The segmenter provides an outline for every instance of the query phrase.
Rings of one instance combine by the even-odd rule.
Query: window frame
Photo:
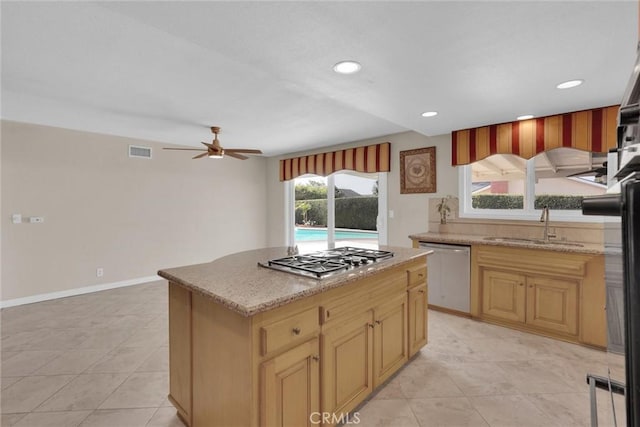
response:
[[[383,246],[388,244],[388,180],[389,172],[376,172],[378,183],[378,215],[377,220],[378,246]],[[295,243],[295,179],[284,181],[284,239],[286,246],[294,247]],[[348,173],[348,171],[342,170],[333,173],[327,176],[327,184],[328,192],[327,197],[328,205],[327,220],[328,244],[331,248],[335,246],[335,175],[341,173]],[[315,174],[306,174],[300,177],[311,176]]]
[[[541,209],[534,209],[535,193],[535,158],[531,158],[526,161],[526,173],[524,181],[524,206],[522,210],[518,209],[476,209],[472,207],[471,190],[472,175],[471,164],[458,166],[459,206],[459,218],[480,219],[517,220],[536,221],[540,221]],[[587,216],[582,214],[581,210],[551,210],[553,220],[572,222],[606,222],[607,217],[601,216]]]

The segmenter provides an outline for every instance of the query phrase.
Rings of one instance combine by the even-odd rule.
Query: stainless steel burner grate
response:
[[[326,277],[332,274],[382,260],[393,256],[393,252],[369,249],[350,247],[344,247],[271,260],[269,260],[266,264],[260,263],[260,265],[274,269],[287,272],[311,277],[320,278]]]

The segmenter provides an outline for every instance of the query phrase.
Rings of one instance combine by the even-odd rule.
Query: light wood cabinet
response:
[[[578,281],[545,277],[527,277],[526,283],[527,289],[526,320],[527,324],[547,330],[573,335],[577,335],[578,305]]]
[[[374,338],[373,383],[375,387],[383,383],[387,378],[401,367],[408,360],[407,331],[408,316],[407,311],[407,295],[404,293],[393,299],[383,304],[374,309]]]
[[[604,256],[556,252],[545,250],[523,249],[479,245],[472,247],[472,271],[471,314],[475,318],[565,340],[605,348],[606,344],[606,323],[604,301]]]
[[[367,397],[373,389],[373,331],[374,327],[372,310],[369,310],[326,330],[322,335],[322,364],[323,368],[322,387],[322,412],[338,414],[349,412]]]
[[[312,426],[321,419],[310,417],[315,413],[336,414],[330,423],[337,422],[370,395],[372,391],[406,363],[410,352],[416,352],[426,344],[426,258],[422,257],[399,265],[372,276],[247,317],[230,310],[198,292],[192,292],[173,282],[169,283],[170,345],[170,398],[184,423],[190,427],[241,426]]]
[[[345,414],[352,410],[368,396],[374,388],[381,384],[392,374],[408,361],[407,345],[407,296],[404,292],[394,298],[358,315],[339,322],[322,333],[323,389],[323,412],[338,414]]]
[[[427,308],[428,304],[427,295],[427,287],[425,283],[424,285],[415,286],[408,291],[408,356],[411,357],[419,351],[427,342],[428,335],[427,320]]]
[[[269,360],[262,363],[260,369],[260,375],[261,393],[260,398],[261,418],[265,425],[282,427],[286,426],[299,427],[312,425],[310,414],[320,412],[319,382],[320,374],[319,340],[315,338]]]
[[[525,285],[526,277],[522,275],[489,269],[484,269],[482,279],[482,314],[510,321],[525,322]]]
[[[504,320],[517,322],[547,330],[573,335],[577,334],[577,317],[578,303],[576,282],[545,277],[529,276],[487,269],[483,271],[482,292],[482,314]]]

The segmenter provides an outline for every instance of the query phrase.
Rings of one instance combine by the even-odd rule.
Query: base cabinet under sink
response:
[[[577,335],[578,311],[578,282],[574,280],[562,280],[546,277],[530,276],[490,269],[485,269],[483,273],[482,286],[482,314],[504,320],[573,336]]]
[[[535,249],[520,249],[478,245],[472,248],[472,317],[490,322],[565,340],[602,348],[606,348],[606,330],[604,268],[604,257],[600,255],[577,254]]]

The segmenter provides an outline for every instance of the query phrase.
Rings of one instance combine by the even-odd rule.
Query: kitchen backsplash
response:
[[[458,198],[451,198],[448,203],[451,211],[445,227],[441,227],[437,206],[442,198],[429,198],[429,232],[437,233],[442,232],[454,234],[461,234],[485,236],[514,237],[535,239],[544,237],[544,224],[538,221],[506,220],[500,220],[465,218],[458,218]],[[554,240],[565,240],[571,242],[577,242],[603,244],[604,234],[604,224],[596,222],[570,222],[554,221],[552,211],[549,226],[549,233],[557,234]]]

